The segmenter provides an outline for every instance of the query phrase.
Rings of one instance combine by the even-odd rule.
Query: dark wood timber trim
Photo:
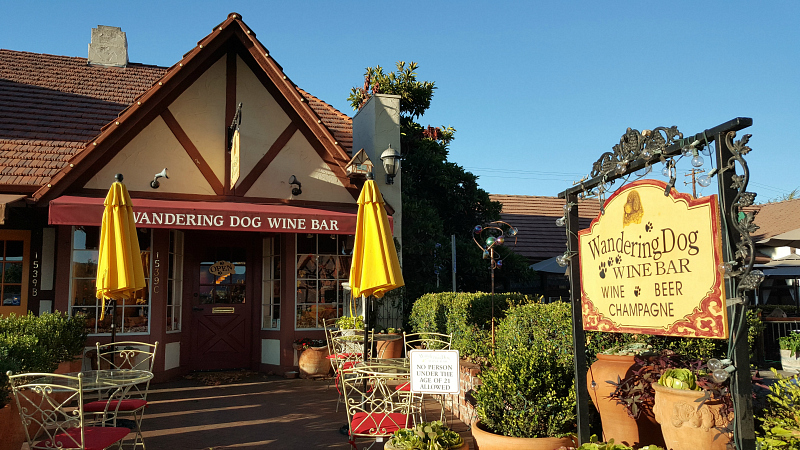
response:
[[[185,132],[171,113],[167,107],[161,114],[162,118],[171,131],[201,172],[217,195],[223,195],[223,186],[217,178],[213,171]]]
[[[235,114],[236,108],[237,63],[237,54],[234,50],[227,53],[226,70],[226,94],[225,117],[225,126],[228,127],[231,123]],[[221,151],[225,152],[224,158],[225,164],[224,187],[224,195],[232,195],[234,187],[230,185],[231,167],[231,155],[228,151],[227,146],[227,127],[224,131],[226,138],[226,148]]]
[[[286,128],[247,175],[244,180],[240,183],[236,193],[237,196],[244,196],[288,142],[298,129],[297,125],[292,121]]]

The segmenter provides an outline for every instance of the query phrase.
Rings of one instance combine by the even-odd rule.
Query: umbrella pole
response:
[[[369,353],[368,354],[369,339],[368,341],[369,332],[370,308],[368,308],[368,301],[364,301],[365,297],[362,295],[363,306],[364,312],[364,337],[363,360],[367,362]]]
[[[112,305],[112,313],[111,328],[112,326],[111,335],[111,343],[114,343],[116,338],[116,316],[117,300],[115,299],[110,299],[110,301]]]

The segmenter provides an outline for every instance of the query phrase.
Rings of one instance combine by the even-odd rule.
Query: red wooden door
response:
[[[191,255],[185,274],[193,276],[192,311],[192,340],[191,357],[193,370],[215,370],[249,368],[251,364],[252,340],[252,314],[254,302],[252,280],[252,268],[248,268],[249,249],[257,247],[248,244],[249,239],[239,239],[239,236],[198,234],[191,247]]]

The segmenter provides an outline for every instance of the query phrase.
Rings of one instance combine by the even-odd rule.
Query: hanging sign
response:
[[[581,274],[583,324],[585,330],[726,339],[728,334],[723,277],[717,268],[721,262],[721,240],[717,196],[694,199],[673,189],[665,196],[666,183],[655,180],[641,180],[622,187],[605,203],[603,210],[588,228],[579,232],[579,250]]]
[[[429,393],[433,394],[460,393],[460,359],[458,350],[426,350],[416,349],[409,352],[410,366],[410,390],[414,393]]]
[[[235,266],[232,262],[224,261],[217,261],[216,263],[210,266],[208,270],[210,274],[219,277],[231,274],[235,272]]]

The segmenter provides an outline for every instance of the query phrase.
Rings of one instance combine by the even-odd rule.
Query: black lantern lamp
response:
[[[386,184],[393,184],[393,180],[394,178],[400,170],[400,162],[402,155],[396,150],[392,148],[390,143],[388,148],[381,154],[381,158],[386,174]]]

